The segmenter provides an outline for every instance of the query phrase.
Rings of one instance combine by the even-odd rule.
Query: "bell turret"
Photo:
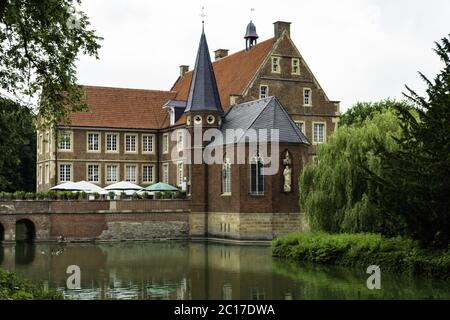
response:
[[[259,37],[257,34],[256,29],[256,27],[252,21],[250,21],[250,22],[247,26],[245,37],[244,37],[246,41],[246,50],[249,50],[252,46],[256,44]]]

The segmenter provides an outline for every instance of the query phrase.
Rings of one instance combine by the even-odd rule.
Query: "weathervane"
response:
[[[202,6],[202,12],[200,16],[202,17],[202,24],[204,24],[204,21],[206,16],[205,12],[205,8],[206,7]]]
[[[252,21],[254,17],[255,8],[251,8],[250,10],[251,12],[251,17],[250,17]]]

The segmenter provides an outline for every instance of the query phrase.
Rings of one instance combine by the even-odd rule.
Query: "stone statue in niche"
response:
[[[285,168],[283,172],[284,180],[284,192],[288,193],[292,191],[292,169],[290,168],[291,162],[291,161],[288,150],[286,153],[285,157],[283,161],[283,166],[284,164]]]

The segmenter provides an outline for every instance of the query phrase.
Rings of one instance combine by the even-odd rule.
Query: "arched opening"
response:
[[[36,231],[35,226],[33,222],[27,219],[23,219],[16,222],[16,230],[15,234],[16,242],[31,242],[35,239]]]
[[[5,230],[2,224],[0,222],[0,242],[4,241],[5,234]]]

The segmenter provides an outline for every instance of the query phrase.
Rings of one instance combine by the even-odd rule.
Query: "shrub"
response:
[[[147,192],[145,192],[142,194],[142,198],[145,199],[151,199],[151,195]]]
[[[114,200],[116,196],[115,192],[112,191],[108,193],[109,197],[110,200]]]
[[[121,198],[122,200],[127,198],[127,196],[125,192],[121,192],[120,196],[120,200]]]
[[[156,192],[154,196],[155,196],[155,199],[162,199],[163,195],[162,196],[162,192]]]
[[[138,200],[142,198],[141,197],[138,193],[134,193],[132,196],[133,201],[134,200]]]
[[[25,198],[28,200],[34,200],[36,199],[36,195],[35,193],[31,193],[29,192],[25,194]]]
[[[93,195],[96,200],[100,199],[100,194],[96,192],[94,193],[93,194]]]
[[[82,193],[81,191],[79,198],[83,200],[89,199],[88,198],[88,196],[86,192],[85,194],[84,190]]]
[[[317,232],[318,233],[303,233],[293,234],[276,239],[272,243],[273,255],[298,261],[328,264],[334,264],[352,267],[361,267],[365,268],[370,265],[379,265],[382,270],[410,274],[426,276],[435,276],[445,279],[450,279],[450,250],[442,251],[432,251],[420,249],[418,242],[400,237],[387,238],[379,234],[329,234]]]
[[[14,193],[14,199],[17,200],[25,200],[26,198],[26,192],[22,191],[18,191]]]
[[[28,300],[33,299],[58,300],[63,298],[61,293],[59,293],[53,290],[46,291],[42,285],[32,283],[26,280],[21,279],[14,273],[6,271],[0,269],[0,300]]]

